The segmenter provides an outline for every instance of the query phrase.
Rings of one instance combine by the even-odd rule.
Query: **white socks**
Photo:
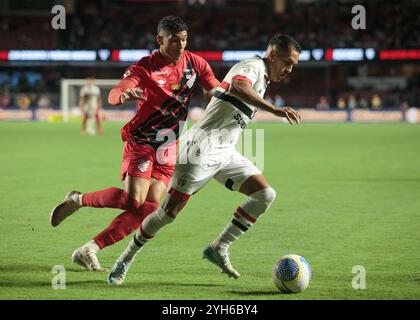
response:
[[[132,260],[135,256],[140,250],[157,232],[160,229],[167,224],[173,222],[174,218],[168,216],[165,211],[161,207],[159,209],[147,216],[143,221],[140,228],[134,237],[129,243],[125,251],[121,254],[119,259],[126,261]]]
[[[95,253],[97,253],[100,249],[100,247],[98,245],[94,240],[90,240],[90,241],[83,245],[82,247],[86,247],[88,248]]]
[[[154,212],[146,217],[143,221],[141,225],[140,229],[136,236],[138,240],[142,239],[146,241],[154,236],[157,232],[159,230],[166,225],[174,221],[174,218],[168,216],[164,210],[160,206],[159,209]]]
[[[241,234],[242,235],[245,232],[231,222],[226,227],[220,234],[213,242],[212,245],[215,249],[219,251],[226,252],[233,241],[237,240]]]
[[[137,240],[135,236],[134,239],[130,240],[129,244],[123,252],[118,259],[126,262],[133,260],[136,255],[140,250],[145,243],[141,243],[141,245]]]

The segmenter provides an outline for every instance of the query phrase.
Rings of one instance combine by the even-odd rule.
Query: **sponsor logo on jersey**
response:
[[[150,160],[144,161],[146,160],[140,160],[138,165],[138,169],[142,172],[145,172],[148,168],[148,167],[150,164]]]
[[[158,85],[161,86],[162,86],[166,84],[166,80],[162,79],[158,79],[160,80],[157,80]]]
[[[170,86],[172,90],[178,90],[180,87],[180,83],[173,83],[175,84],[171,84]]]
[[[155,71],[154,74],[159,75],[164,75],[168,73],[167,69],[166,71]]]
[[[242,116],[241,117],[241,113],[240,115],[239,113],[235,115],[234,118],[242,129],[244,129],[246,126],[246,124]]]

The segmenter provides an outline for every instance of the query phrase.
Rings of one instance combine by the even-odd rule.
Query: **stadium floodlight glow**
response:
[[[321,60],[324,54],[324,50],[322,49],[313,49],[312,51],[312,55],[314,58],[314,59],[318,61]]]
[[[9,56],[9,52],[7,51],[0,51],[0,61],[7,61]]]
[[[310,51],[308,50],[301,50],[299,57],[299,61],[309,61],[310,59]]]
[[[362,48],[353,48],[351,49],[333,49],[332,56],[332,60],[337,61],[362,61],[364,57],[364,52]]]
[[[265,57],[267,51],[263,51],[251,50],[249,51],[223,51],[222,56],[222,60],[225,61],[240,61],[245,59],[254,57],[256,56]],[[306,61],[310,60],[310,51],[308,50],[302,50],[299,57],[299,61]]]
[[[47,60],[58,61],[65,61],[72,60],[71,57],[71,53],[68,51],[60,50],[56,50],[49,53],[48,58]]]
[[[47,60],[56,61],[95,61],[97,57],[97,55],[96,51],[92,50],[54,50],[48,52],[49,59]]]
[[[264,57],[266,53],[266,51],[224,51],[222,55],[222,60],[225,61],[240,61],[249,58],[257,56]]]
[[[9,51],[8,60],[11,61],[46,61],[48,56],[48,54],[46,50],[11,50]]]
[[[127,61],[127,62],[140,60],[141,58],[150,54],[150,51],[148,50],[119,50],[119,61]]]
[[[111,51],[107,49],[100,49],[99,51],[98,49],[98,54],[99,58],[103,61],[107,61],[109,58],[111,54]]]
[[[373,48],[369,48],[365,50],[365,55],[367,59],[371,60],[375,58],[376,54],[375,50]]]
[[[222,59],[222,55],[223,55],[222,51],[192,51],[193,53],[198,55],[205,59],[205,60],[212,61],[221,61]]]
[[[8,61],[96,61],[96,51],[92,50],[9,50]]]
[[[418,49],[412,49],[408,50],[384,50],[380,51],[379,56],[380,60],[420,60],[420,50]]]

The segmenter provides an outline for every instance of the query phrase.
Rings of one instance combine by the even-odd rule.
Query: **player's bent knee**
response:
[[[165,201],[162,208],[164,209],[167,215],[173,218],[175,218],[178,214],[183,208],[186,204],[191,196],[192,195],[185,194],[177,191],[173,189],[170,189],[169,192],[168,196]]]
[[[169,198],[163,205],[162,207],[168,216],[175,219],[178,214],[181,210],[181,206],[180,208],[181,202],[178,201],[180,200],[176,200]]]
[[[271,205],[274,201],[276,197],[276,192],[272,187],[268,187],[268,188],[263,189],[263,197],[265,204],[267,207],[271,206]]]
[[[116,194],[116,197],[118,197],[121,204],[120,208],[126,210],[139,209],[143,204],[145,200],[145,196],[144,198],[135,196],[133,196],[125,191],[126,190],[122,190],[119,194]]]
[[[170,217],[174,219],[176,218],[176,217],[179,212],[180,211],[174,210],[176,209],[172,209],[170,210],[165,210],[166,214]]]
[[[257,218],[268,210],[276,198],[276,192],[272,187],[268,187],[257,191],[250,195],[247,200],[241,206],[243,210],[244,210],[256,218]]]

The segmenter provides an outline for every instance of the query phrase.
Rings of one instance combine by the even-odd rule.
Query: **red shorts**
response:
[[[124,181],[127,174],[130,176],[134,176],[144,178],[148,180],[152,178],[162,181],[167,186],[168,186],[175,169],[175,164],[162,164],[157,161],[156,151],[152,146],[137,144],[131,144],[125,140],[123,148],[123,153],[121,171],[121,179]]]

